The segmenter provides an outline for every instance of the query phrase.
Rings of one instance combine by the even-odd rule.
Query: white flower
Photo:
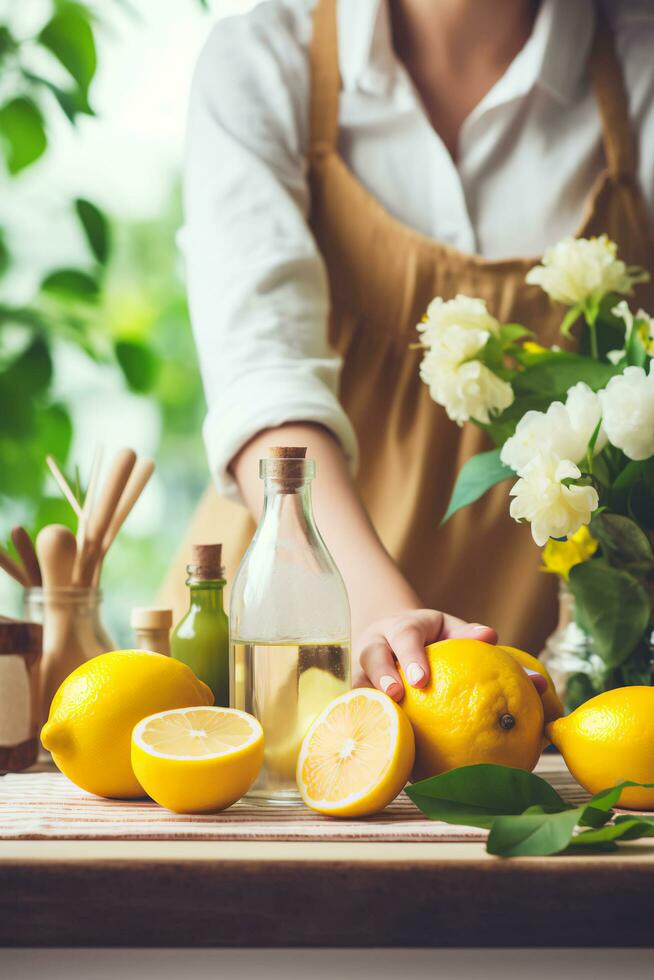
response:
[[[528,283],[538,285],[554,300],[572,306],[591,298],[598,299],[610,292],[631,295],[634,283],[648,281],[649,275],[644,270],[634,267],[629,267],[617,257],[617,247],[605,234],[597,238],[579,239],[568,237],[546,251],[542,264],[531,269],[526,278]]]
[[[513,498],[510,509],[511,516],[516,520],[530,521],[532,537],[539,546],[544,546],[550,537],[561,538],[573,535],[581,526],[589,523],[592,514],[599,504],[597,491],[591,486],[566,486],[561,481],[569,478],[576,479],[581,475],[577,466],[570,460],[562,460],[550,451],[536,455],[525,468],[522,476],[511,489],[510,493]]]
[[[451,325],[441,330],[439,337],[434,339],[420,366],[420,376],[429,387],[431,398],[444,407],[450,419],[460,425],[472,418],[483,423],[489,423],[493,414],[501,412],[513,402],[514,395],[510,384],[502,380],[475,357],[484,346],[488,338],[488,331],[471,327],[466,328],[458,325]]]
[[[589,442],[601,417],[601,405],[598,395],[585,382],[579,382],[568,389],[565,407],[576,443],[575,448],[565,456],[577,462],[583,458],[587,451]],[[594,454],[599,453],[606,445],[607,437],[601,426],[594,447]]]
[[[428,346],[437,341],[444,331],[453,326],[477,332],[482,331],[486,333],[486,340],[491,335],[498,335],[500,327],[499,322],[489,313],[483,300],[459,294],[453,300],[445,301],[438,296],[431,302],[427,310],[425,320],[418,325],[418,329],[423,335],[422,340],[424,344]]]
[[[642,460],[654,455],[654,362],[650,362],[648,375],[643,368],[632,366],[626,368],[623,373],[611,379],[604,390],[599,393],[603,416],[603,426],[611,444],[620,449],[632,460]]]
[[[601,415],[601,406],[597,395],[582,381],[569,389],[566,402],[553,402],[545,412],[528,411],[517,425],[515,434],[505,442],[501,452],[501,460],[520,475],[538,453],[551,453],[561,459],[568,459],[578,463],[586,454],[589,442]],[[595,452],[599,452],[606,443],[605,433],[601,429],[595,445]]]

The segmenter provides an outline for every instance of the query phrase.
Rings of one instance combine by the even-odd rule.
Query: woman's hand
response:
[[[397,667],[398,661],[408,683],[415,688],[423,688],[429,682],[429,666],[424,647],[430,643],[449,638],[473,638],[489,643],[497,643],[497,634],[491,627],[475,623],[468,623],[453,616],[431,609],[414,609],[373,623],[360,636],[355,649],[355,658],[354,686],[373,686],[381,690],[398,702],[404,696],[404,688]],[[546,689],[545,679],[537,672],[527,671],[540,694]]]

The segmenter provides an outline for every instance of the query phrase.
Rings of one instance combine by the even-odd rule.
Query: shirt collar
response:
[[[339,67],[344,88],[351,91],[357,89],[375,94],[386,94],[392,83],[397,65],[392,43],[392,37],[387,0],[338,0]]]
[[[483,101],[485,109],[490,107],[487,100],[495,105],[523,95],[537,84],[562,103],[570,102],[584,73],[594,31],[595,17],[593,0],[542,0],[530,37],[502,77]],[[393,82],[398,66],[393,49],[388,0],[338,0],[339,61],[344,90],[360,90],[375,94],[387,94]]]

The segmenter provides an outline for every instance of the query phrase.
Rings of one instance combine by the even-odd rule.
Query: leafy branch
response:
[[[407,788],[407,794],[428,818],[452,824],[478,827],[489,830],[486,848],[489,854],[506,857],[544,856],[585,849],[604,851],[614,850],[618,842],[654,836],[654,816],[615,815],[614,810],[625,787],[641,786],[654,790],[654,785],[625,781],[595,794],[587,803],[575,807],[564,800],[547,781],[532,773],[499,765],[482,764],[459,768],[424,780]]]

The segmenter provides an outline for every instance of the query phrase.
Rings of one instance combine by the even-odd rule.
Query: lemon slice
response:
[[[298,787],[305,803],[318,812],[334,816],[365,816],[379,811],[389,804],[405,786],[413,765],[415,751],[413,731],[407,717],[392,699],[378,691],[369,689],[356,689],[337,698],[326,707],[309,729],[301,746],[296,773]]]
[[[133,768],[137,779],[151,798],[161,805],[176,812],[195,813],[223,810],[245,795],[259,773],[263,759],[263,731],[258,721],[247,713],[233,709],[213,707],[194,707],[159,712],[144,719],[133,729],[131,755]]]

